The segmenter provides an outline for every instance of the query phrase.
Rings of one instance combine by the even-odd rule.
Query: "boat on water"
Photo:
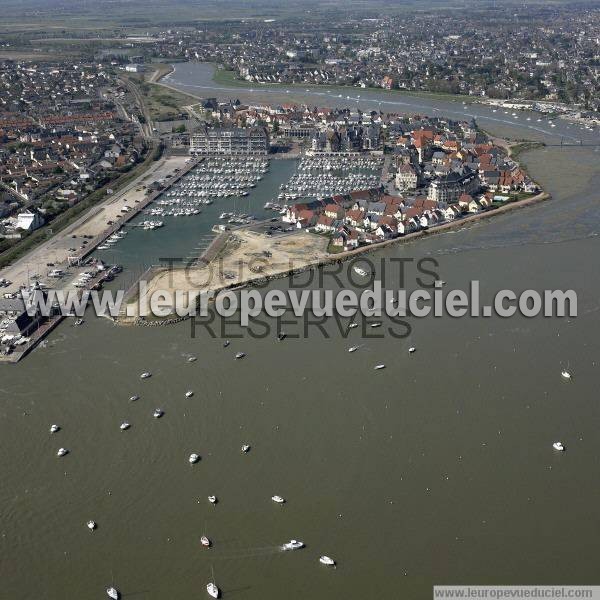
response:
[[[335,566],[335,560],[329,557],[324,555],[319,558],[319,562],[322,564],[329,566]]]
[[[211,582],[211,583],[207,584],[207,592],[211,597],[215,598],[219,598],[220,594],[220,591],[216,584]]]
[[[57,452],[57,456],[60,457],[62,457],[69,453],[69,450],[61,447]]]
[[[250,445],[248,444],[244,444],[243,446],[242,444],[241,450],[243,453],[247,453],[250,449]]]
[[[235,356],[236,359],[241,359],[245,357],[247,355],[243,352],[238,352]]]
[[[374,367],[374,370],[380,370],[385,368],[385,364],[379,364]]]
[[[357,266],[356,266],[352,268],[357,274],[363,277],[367,277],[369,274],[367,271]]]
[[[571,380],[572,378],[572,376],[570,372],[566,370],[564,370],[561,372],[561,376],[565,379],[567,380]]]
[[[125,421],[126,422],[121,423],[120,428],[123,432],[124,431],[130,428],[130,423]]]
[[[203,535],[202,535],[200,539],[201,543],[202,546],[208,548],[211,546],[211,542],[209,538],[207,536]]]
[[[223,348],[224,346],[225,348],[229,346],[230,345],[230,341],[229,340],[225,340],[223,344]]]
[[[109,587],[106,591],[108,597],[114,600],[118,600],[120,597],[120,593],[117,589],[113,587]]]
[[[195,393],[191,390],[189,390],[185,393],[185,397],[188,398],[192,397],[194,394]]]
[[[134,395],[129,398],[130,402],[133,402],[139,400],[140,396],[138,395]]]
[[[288,542],[287,542],[282,545],[282,548],[284,551],[288,551],[300,549],[304,547],[304,543],[300,541],[292,539]]]
[[[189,462],[190,464],[194,464],[198,462],[200,458],[199,454],[193,453],[189,455]]]
[[[195,362],[197,359],[198,358],[194,356],[190,356],[189,358],[188,356],[188,362],[191,363]]]
[[[159,418],[163,416],[164,415],[164,411],[162,409],[158,408],[154,410],[153,417],[155,418]]]
[[[208,496],[208,500],[210,503],[215,504],[217,503],[217,497],[213,495],[209,495],[211,496]]]
[[[349,324],[349,329],[352,329],[358,327],[358,324],[354,322],[353,322]]]
[[[78,319],[74,322],[74,326],[79,326],[83,324],[84,322],[84,320],[82,319]]]
[[[359,349],[359,346],[353,346],[349,348],[348,347],[348,352],[351,353],[352,353]]]
[[[60,426],[56,424],[52,424],[50,428],[50,433],[55,433],[59,431],[60,430]]]
[[[151,377],[151,373],[149,372],[143,372],[140,376],[141,379],[146,379]]]
[[[89,520],[91,521],[88,521],[86,525],[87,525],[88,529],[89,529],[92,531],[96,529],[97,525],[94,520]]]
[[[559,441],[552,443],[553,448],[558,451],[565,451],[565,448],[563,444]]]
[[[285,503],[285,499],[282,497],[278,495],[275,495],[271,497],[272,501],[276,503],[281,504]]]
[[[382,324],[381,322],[371,323],[371,328],[376,328],[381,326]]]
[[[414,353],[416,350],[416,348],[414,347],[410,347],[408,350],[409,353]]]

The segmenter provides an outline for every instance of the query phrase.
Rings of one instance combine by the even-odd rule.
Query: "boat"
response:
[[[380,370],[385,368],[385,364],[379,364],[374,367],[374,370]]]
[[[285,503],[285,499],[282,497],[278,495],[275,495],[271,497],[272,501],[276,503],[281,504]]]
[[[78,319],[74,322],[74,326],[79,326],[83,324],[84,320],[82,319]]]
[[[123,432],[124,431],[130,428],[130,423],[126,422],[121,423],[120,428]]]
[[[97,525],[96,525],[95,521],[91,520],[87,522],[87,525],[88,529],[92,530],[92,531],[96,529]]]
[[[62,457],[69,453],[69,450],[61,447],[57,452],[57,456],[60,457]]]
[[[331,558],[327,556],[324,555],[319,558],[319,562],[322,564],[329,566],[335,566],[335,561]]]
[[[295,550],[299,549],[304,547],[304,543],[300,541],[292,539],[288,542],[287,542],[282,545],[282,549],[286,551]]]
[[[358,324],[354,322],[353,322],[349,324],[349,329],[352,329],[358,327]]]
[[[205,547],[209,548],[211,546],[211,542],[209,538],[206,536],[204,535],[200,537],[201,544],[204,548]]]
[[[247,453],[250,449],[250,445],[246,444],[244,444],[243,446],[242,444],[241,450],[243,453]]]
[[[567,380],[571,380],[572,378],[572,376],[570,372],[566,370],[564,370],[561,372],[561,376],[565,379]]]
[[[198,462],[200,458],[199,454],[193,453],[191,455],[190,453],[189,460],[190,464],[194,464]]]
[[[106,589],[107,596],[114,600],[118,600],[120,598],[120,594],[118,590],[114,587],[110,587]]]
[[[367,271],[357,266],[356,266],[352,268],[357,274],[363,277],[367,277],[369,274]]]
[[[146,379],[151,377],[151,373],[149,372],[143,372],[140,376],[141,379]]]
[[[559,441],[552,443],[553,448],[558,451],[565,451],[565,448],[563,444]]]
[[[188,398],[192,397],[194,394],[195,393],[191,390],[189,390],[185,393],[185,397]]]
[[[277,336],[278,341],[282,341],[283,340],[286,338],[286,334],[283,332],[279,332]]]
[[[235,356],[236,359],[241,359],[245,357],[247,355],[243,352],[238,352]]]
[[[376,328],[381,326],[383,324],[380,322],[376,322],[371,324],[371,328]]]
[[[197,359],[198,358],[194,356],[190,356],[188,359],[188,362],[191,363],[195,362]]]
[[[230,341],[229,340],[225,340],[223,344],[223,348],[224,346],[225,348],[229,346],[230,345]]]
[[[59,431],[60,430],[60,426],[56,424],[52,424],[50,428],[50,432],[53,433],[55,433]]]
[[[131,401],[129,402],[133,402],[139,400],[139,395],[135,395],[131,396],[129,400]]]
[[[216,504],[217,502],[217,497],[213,495],[209,496],[208,497],[208,501],[213,504]]]
[[[414,347],[410,347],[408,350],[409,353],[414,353],[416,350],[416,348]]]
[[[159,418],[163,416],[164,415],[164,411],[162,409],[158,408],[156,408],[153,414],[154,418]]]
[[[211,597],[215,598],[219,598],[220,594],[220,591],[216,584],[212,583],[207,584],[207,592]]]
[[[348,347],[348,352],[351,353],[352,353],[359,349],[359,346],[353,346],[349,348]]]

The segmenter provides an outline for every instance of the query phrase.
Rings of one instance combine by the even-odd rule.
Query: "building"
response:
[[[210,154],[219,155],[266,155],[269,151],[269,135],[263,127],[242,128],[238,127],[222,128],[213,128],[205,127],[199,131],[191,134],[190,139],[190,153],[204,155]]]
[[[17,219],[15,225],[15,229],[21,229],[29,232],[35,230],[44,225],[44,220],[40,213],[34,210],[29,210],[27,209],[18,214]]]
[[[476,174],[468,170],[463,174],[453,171],[431,182],[428,191],[428,199],[438,202],[452,203],[458,201],[459,197],[464,194],[471,194],[477,192],[480,188],[480,181]]]

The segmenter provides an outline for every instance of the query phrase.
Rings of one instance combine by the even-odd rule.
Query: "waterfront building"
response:
[[[190,134],[190,153],[204,155],[210,154],[219,155],[267,155],[269,150],[269,137],[265,129],[261,127],[253,127],[249,128],[233,127],[214,128],[204,127],[200,131]]]

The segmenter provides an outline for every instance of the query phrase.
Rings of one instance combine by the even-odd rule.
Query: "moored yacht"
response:
[[[572,378],[572,376],[570,372],[566,370],[564,370],[561,372],[561,376],[565,379],[567,380],[571,380]]]
[[[202,546],[205,547],[209,548],[211,546],[211,542],[209,538],[207,536],[203,535],[202,535],[200,539],[201,543]]]
[[[189,457],[189,462],[190,464],[194,464],[198,462],[200,458],[198,454],[194,453],[191,453]]]
[[[87,525],[88,529],[92,530],[92,531],[96,529],[97,525],[96,525],[95,521],[91,520],[89,521],[88,521],[86,525]]]
[[[281,504],[285,503],[285,499],[282,497],[278,495],[275,495],[271,497],[272,501],[276,503]]]
[[[114,600],[119,600],[120,596],[120,594],[118,590],[114,587],[110,587],[106,589],[107,596]]]
[[[243,446],[242,444],[241,450],[243,453],[247,453],[250,449],[250,445],[248,444],[244,444]]]
[[[149,372],[143,372],[140,376],[141,379],[146,379],[151,377],[151,373]]]
[[[50,432],[53,433],[55,433],[59,431],[60,430],[60,426],[56,424],[52,424],[50,428]]]
[[[207,592],[211,597],[215,598],[219,598],[220,594],[220,591],[216,584],[211,582],[211,583],[207,584]]]
[[[121,423],[120,428],[123,432],[124,431],[130,428],[130,423],[126,421],[125,421]]]
[[[319,562],[322,564],[329,566],[335,566],[335,561],[331,558],[327,556],[324,555],[319,558]]]
[[[379,364],[374,367],[374,370],[380,370],[385,368],[385,364]]]
[[[191,390],[189,390],[185,393],[185,397],[188,398],[192,397],[194,394],[195,393]]]
[[[238,352],[235,356],[236,359],[241,359],[245,357],[247,355],[243,352]]]
[[[69,453],[69,450],[61,447],[57,452],[57,456],[60,457],[62,457]]]
[[[353,346],[349,348],[348,347],[348,352],[351,353],[352,353],[359,349],[359,346]]]
[[[414,353],[416,350],[416,348],[414,347],[410,347],[408,350],[409,353]]]
[[[552,443],[553,448],[558,451],[564,451],[565,449],[564,445],[559,441]]]
[[[140,399],[139,395],[134,395],[129,398],[130,402],[134,402]]]
[[[163,416],[164,415],[164,411],[162,409],[158,408],[154,410],[153,417],[155,418],[159,418]]]
[[[357,266],[354,266],[353,269],[357,274],[363,277],[367,277],[369,274],[367,271]]]
[[[211,496],[208,496],[208,500],[210,503],[215,504],[217,503],[217,497],[213,495],[209,495]]]

